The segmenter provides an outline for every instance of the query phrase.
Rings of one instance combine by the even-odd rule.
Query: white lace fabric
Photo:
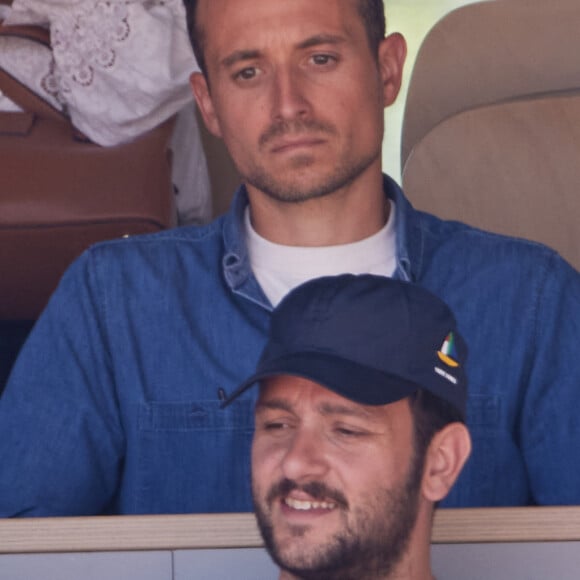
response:
[[[113,145],[144,133],[173,115],[192,99],[187,79],[197,67],[187,35],[184,8],[180,0],[14,0],[5,24],[35,24],[49,27],[51,35],[52,59],[46,57],[42,46],[34,45],[25,53],[6,50],[7,44],[15,44],[17,40],[3,39],[1,66],[17,75],[45,98],[67,112],[75,126],[100,145]]]
[[[6,25],[30,24],[43,26],[50,30],[51,49],[38,43],[13,37],[0,37],[0,66],[57,108],[67,114],[74,125],[94,142],[104,146],[112,146],[129,140],[145,133],[181,111],[178,121],[194,127],[192,131],[176,133],[173,140],[175,164],[174,179],[178,190],[177,205],[181,223],[203,222],[211,218],[211,204],[206,164],[195,119],[187,119],[185,110],[193,107],[189,79],[192,72],[199,70],[188,37],[183,0],[14,0],[11,7],[3,7],[0,17],[4,18]],[[17,110],[16,105],[0,93],[0,110]]]

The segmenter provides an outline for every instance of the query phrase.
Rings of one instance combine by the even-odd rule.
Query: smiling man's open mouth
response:
[[[283,503],[287,506],[293,509],[301,511],[318,510],[332,510],[338,505],[334,502],[324,501],[319,501],[301,500],[289,497],[283,498]]]

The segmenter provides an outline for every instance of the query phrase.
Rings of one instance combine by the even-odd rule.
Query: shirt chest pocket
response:
[[[190,403],[149,402],[141,404],[139,411],[136,511],[142,513],[203,513],[251,511],[250,460],[250,450],[253,431],[253,401],[239,400],[222,410],[219,401],[209,401]]]

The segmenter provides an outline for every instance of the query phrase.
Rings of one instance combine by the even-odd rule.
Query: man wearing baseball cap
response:
[[[465,361],[467,352],[450,309],[438,298],[418,286],[378,276],[343,275],[312,280],[292,291],[275,309],[268,339],[255,373],[225,401],[224,406],[257,383],[260,387],[255,413],[256,426],[252,450],[252,488],[258,523],[269,553],[281,569],[281,579],[432,579],[429,554],[433,511],[436,503],[445,497],[459,475],[472,447],[464,421],[466,394]]]

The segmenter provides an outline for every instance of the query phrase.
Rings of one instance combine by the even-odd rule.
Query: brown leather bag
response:
[[[175,225],[175,213],[169,145],[174,119],[170,120],[146,134],[130,142],[110,147],[102,147],[89,141],[74,129],[67,117],[0,68],[0,90],[26,112],[19,113],[0,112],[0,319],[32,320],[38,316],[67,266],[88,246],[97,241],[160,230]],[[29,27],[0,27],[0,34],[18,35],[40,43],[48,40],[43,30]]]

